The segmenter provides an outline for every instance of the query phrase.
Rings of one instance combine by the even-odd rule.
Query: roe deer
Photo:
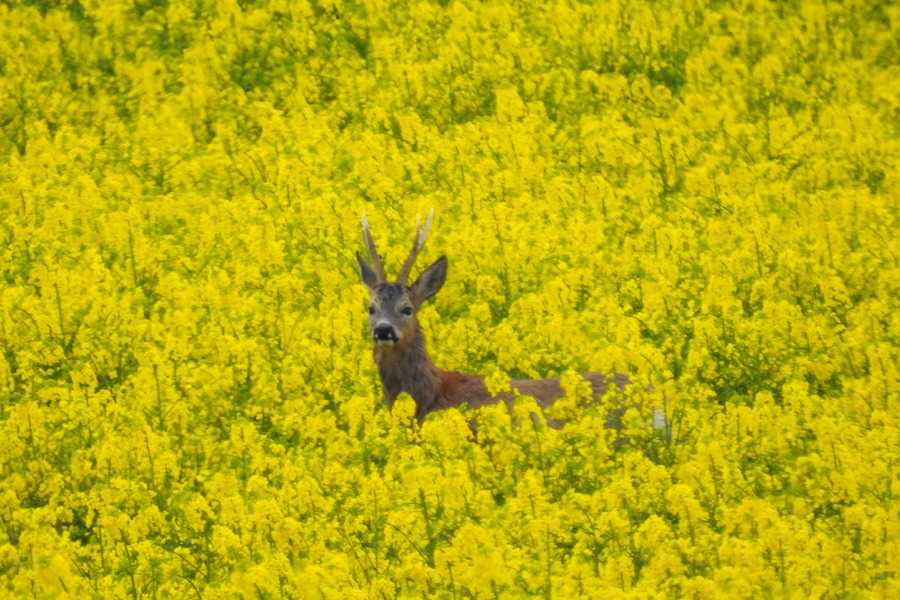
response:
[[[440,290],[446,279],[448,262],[443,256],[423,271],[411,286],[407,283],[412,267],[426,240],[435,213],[432,207],[424,228],[420,228],[421,220],[417,218],[416,231],[412,249],[401,268],[396,282],[388,282],[364,212],[361,219],[365,243],[372,265],[366,262],[360,254],[356,253],[362,281],[368,289],[371,297],[368,307],[370,332],[373,345],[373,354],[383,388],[385,402],[389,408],[400,393],[405,392],[414,399],[416,407],[415,415],[420,423],[432,412],[465,404],[471,409],[500,402],[510,402],[515,398],[513,393],[490,394],[485,384],[484,376],[444,370],[434,365],[425,349],[425,339],[416,317],[421,304]],[[557,378],[538,380],[511,379],[510,386],[520,394],[533,397],[543,410],[565,394]],[[610,378],[594,371],[580,374],[591,384],[593,399],[599,399],[612,383],[622,390],[630,382],[625,374],[616,374]],[[607,427],[616,426],[624,408],[613,410],[607,418]],[[550,419],[547,424],[559,428],[562,422]]]

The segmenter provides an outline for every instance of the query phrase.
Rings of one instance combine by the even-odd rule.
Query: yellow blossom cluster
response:
[[[900,8],[890,1],[477,0],[13,0],[0,10],[0,596],[31,598],[897,598],[900,594],[900,313]],[[486,375],[492,388],[504,389],[508,377],[563,377],[562,430],[526,418],[534,403],[437,413],[418,426],[408,396],[386,410],[367,340],[365,297],[352,255],[363,247],[358,215],[365,209],[391,274],[407,252],[415,216],[433,206],[437,215],[421,263],[446,253],[451,269],[444,289],[419,315],[437,365]],[[618,396],[585,408],[577,371],[630,374],[624,443],[604,423]],[[651,406],[665,407],[665,429],[653,429]]]

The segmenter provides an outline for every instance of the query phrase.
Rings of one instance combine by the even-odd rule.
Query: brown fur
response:
[[[416,322],[409,342],[385,349],[375,343],[373,353],[381,380],[386,403],[390,408],[398,395],[405,392],[413,398],[416,404],[416,418],[421,422],[432,412],[465,405],[472,409],[503,402],[511,403],[515,395],[511,393],[502,393],[497,396],[491,395],[484,382],[484,376],[443,370],[435,366],[427,353],[423,335]],[[510,386],[521,394],[533,397],[541,408],[546,409],[565,394],[557,378],[538,380],[511,379]],[[581,375],[591,383],[593,398],[598,399],[605,394],[611,382],[622,390],[628,383],[628,377],[620,373],[610,379],[599,373],[589,372]],[[561,426],[562,422],[551,420],[550,425]]]

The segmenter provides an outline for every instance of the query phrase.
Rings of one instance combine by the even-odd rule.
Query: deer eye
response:
[[[408,307],[404,307],[401,311],[403,314],[408,316],[413,314],[413,310],[411,307],[407,306]]]
[[[372,305],[368,306],[368,313],[371,314],[369,315],[374,314],[375,310],[374,306],[370,306]]]

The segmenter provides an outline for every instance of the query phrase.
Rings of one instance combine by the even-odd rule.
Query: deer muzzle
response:
[[[398,338],[394,327],[386,323],[380,323],[373,328],[373,338],[375,342],[380,345],[392,345],[398,341]]]

